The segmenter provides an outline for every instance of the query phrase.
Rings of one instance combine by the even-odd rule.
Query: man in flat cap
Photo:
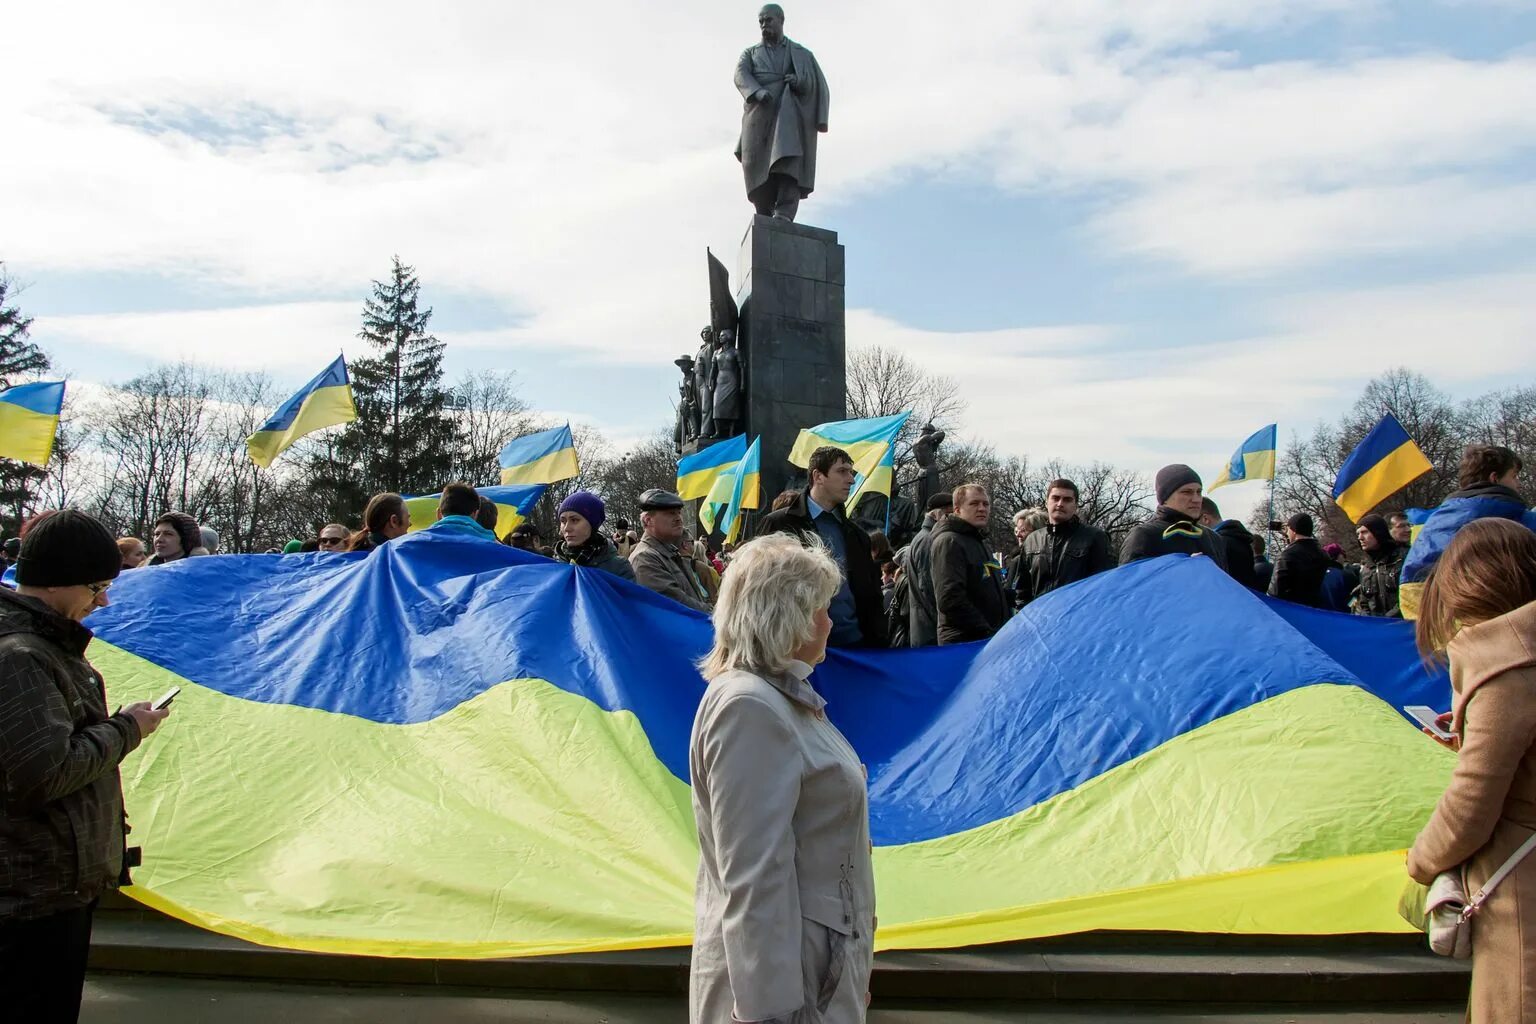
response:
[[[643,535],[628,557],[637,583],[695,610],[708,614],[707,592],[679,550],[679,542],[685,533],[682,512],[685,503],[678,494],[659,488],[653,488],[644,492],[639,499]]]

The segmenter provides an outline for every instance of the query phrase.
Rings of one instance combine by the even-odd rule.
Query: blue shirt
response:
[[[836,512],[822,508],[807,495],[806,499],[808,512],[818,533],[838,564],[841,576],[840,588],[833,597],[828,609],[832,624],[828,644],[835,646],[852,646],[862,641],[862,632],[859,625],[856,606],[847,577],[847,548],[840,521]]]
[[[480,525],[474,518],[460,515],[443,516],[426,529],[443,533],[474,537],[499,543],[494,533]]]

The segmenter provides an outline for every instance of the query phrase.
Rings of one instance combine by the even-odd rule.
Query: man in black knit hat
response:
[[[138,702],[109,715],[103,679],[83,657],[92,635],[81,620],[108,602],[106,591],[121,570],[121,556],[113,537],[95,518],[67,509],[42,513],[25,525],[17,565],[17,592],[0,590],[0,861],[7,869],[0,873],[0,999],[16,1021],[72,1021],[78,1016],[94,908],[102,893],[123,883],[138,851],[126,851],[123,802],[117,765],[170,713]]]
[[[1174,464],[1160,469],[1155,478],[1155,491],[1159,505],[1153,516],[1130,531],[1121,549],[1120,565],[1169,554],[1202,555],[1211,558],[1220,568],[1226,569],[1225,543],[1212,532],[1199,525],[1198,521],[1202,511],[1203,483],[1198,474],[1188,465]]]
[[[1400,575],[1409,548],[1394,539],[1388,520],[1377,514],[1368,514],[1360,519],[1357,529],[1357,539],[1363,551],[1363,561],[1360,567],[1361,581],[1350,601],[1350,610],[1355,614],[1379,617],[1400,618],[1399,595]]]
[[[1313,607],[1324,607],[1322,588],[1325,575],[1333,563],[1314,537],[1314,522],[1307,513],[1296,513],[1289,518],[1285,528],[1288,544],[1277,560],[1269,588],[1270,596]]]

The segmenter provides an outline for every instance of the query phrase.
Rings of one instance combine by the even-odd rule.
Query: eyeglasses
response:
[[[328,537],[321,537],[318,542],[320,546],[338,546],[344,543],[345,538]]]
[[[112,581],[105,582],[86,584],[86,588],[95,596],[99,596],[106,591],[112,586]]]

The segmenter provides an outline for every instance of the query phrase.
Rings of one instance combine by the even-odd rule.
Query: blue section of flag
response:
[[[0,401],[45,416],[57,416],[61,415],[65,392],[65,381],[41,382],[17,385],[0,393]]]

